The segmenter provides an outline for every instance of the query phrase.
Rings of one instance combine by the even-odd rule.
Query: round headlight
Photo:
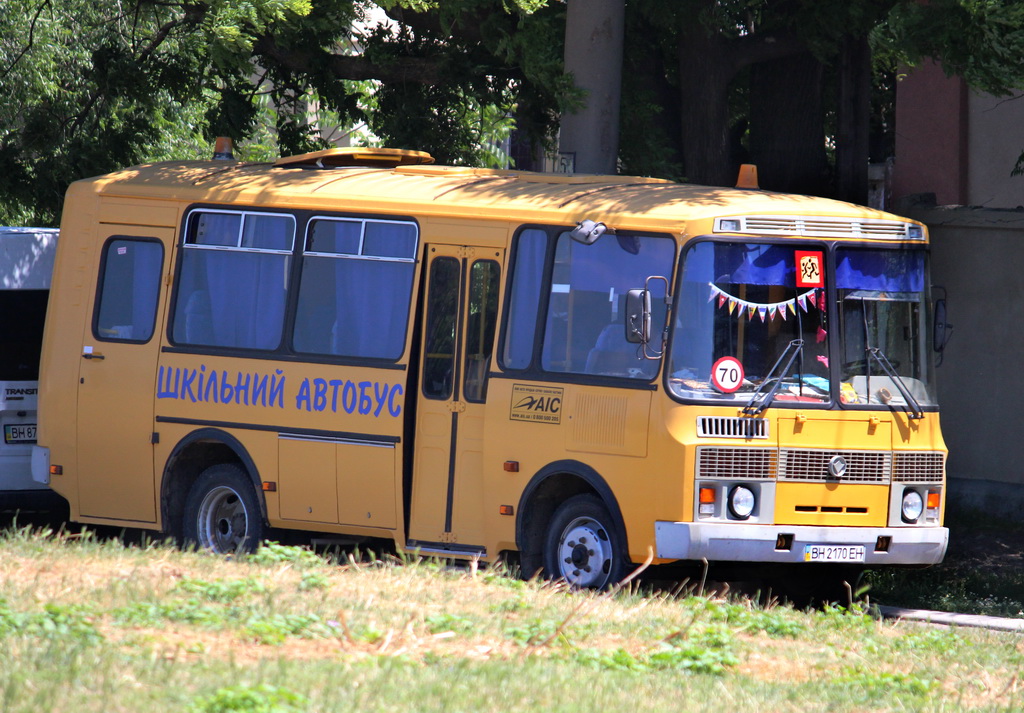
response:
[[[733,487],[729,493],[728,500],[728,505],[730,513],[734,518],[742,520],[748,519],[754,511],[756,502],[756,498],[752,490],[742,485],[738,485]]]
[[[924,503],[922,496],[917,490],[906,490],[903,496],[902,507],[902,515],[904,522],[913,523],[917,521],[923,513]]]

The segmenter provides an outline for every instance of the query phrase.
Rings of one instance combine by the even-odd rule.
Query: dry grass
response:
[[[553,583],[521,582],[496,571],[474,567],[455,569],[437,563],[351,559],[340,564],[323,561],[304,552],[281,547],[271,558],[225,559],[163,547],[133,548],[110,542],[77,541],[19,533],[0,541],[0,598],[13,617],[36,617],[47,626],[11,625],[0,640],[14,661],[31,658],[32,651],[81,643],[102,666],[125,666],[124,711],[132,704],[155,711],[180,709],[181,698],[210,701],[219,670],[263,671],[287,661],[293,668],[274,683],[296,691],[316,711],[342,693],[304,679],[306,672],[346,671],[343,687],[376,677],[385,661],[394,662],[425,702],[457,693],[442,683],[455,670],[482,685],[509,687],[516,696],[535,686],[588,684],[594,695],[612,682],[641,696],[673,690],[708,693],[692,710],[712,709],[714,689],[738,705],[763,709],[897,710],[953,707],[976,710],[1024,707],[1024,684],[1019,677],[1024,650],[1020,637],[976,631],[956,631],[877,621],[855,611],[798,612],[786,607],[760,607],[750,602],[624,590],[614,595],[573,592]],[[137,669],[159,665],[190,682],[181,690],[152,691]],[[16,668],[0,676],[0,701],[19,702],[12,676],[33,677]],[[445,704],[456,710],[487,709],[490,704],[467,692]],[[36,660],[54,686],[73,686],[56,667]],[[398,710],[409,691],[370,705],[375,710]],[[2,710],[33,710],[26,706],[0,704]],[[633,710],[623,701],[608,710]],[[594,707],[583,697],[578,709]],[[560,709],[577,710],[564,700]]]

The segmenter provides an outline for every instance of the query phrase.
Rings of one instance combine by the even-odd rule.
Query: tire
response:
[[[185,542],[198,548],[218,554],[250,553],[255,551],[264,535],[265,529],[256,493],[248,476],[239,466],[232,464],[218,464],[210,467],[203,471],[190,489],[185,505],[183,528]]]
[[[543,554],[545,576],[551,579],[563,580],[574,588],[604,589],[617,583],[625,576],[628,564],[625,552],[625,538],[617,529],[603,501],[593,494],[581,494],[570,498],[557,508],[548,527]]]

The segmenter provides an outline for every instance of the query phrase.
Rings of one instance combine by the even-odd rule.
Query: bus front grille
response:
[[[901,483],[942,483],[944,476],[944,463],[945,457],[942,452],[895,452],[894,456],[893,471],[893,481]]]
[[[892,475],[892,453],[888,451],[852,451],[805,449],[781,449],[778,480],[783,481],[815,482],[890,483]],[[830,463],[837,458],[841,460],[844,466],[841,475],[837,476],[830,472]]]
[[[702,446],[697,448],[697,465],[696,474],[698,478],[717,478],[733,480],[762,480],[775,478],[778,464],[778,451],[773,448],[737,448]]]

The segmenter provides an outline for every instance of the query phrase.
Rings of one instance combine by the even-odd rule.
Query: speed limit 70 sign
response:
[[[744,370],[740,361],[736,357],[727,356],[719,359],[713,364],[711,379],[712,386],[718,391],[724,393],[733,393],[739,389],[744,379]]]

